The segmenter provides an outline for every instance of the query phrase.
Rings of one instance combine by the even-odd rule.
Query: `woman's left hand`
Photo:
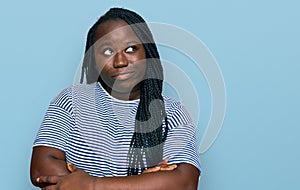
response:
[[[177,165],[175,164],[170,164],[170,165],[168,164],[169,160],[169,158],[167,158],[161,162],[157,165],[153,167],[149,168],[145,170],[144,170],[142,174],[155,172],[162,171],[172,171],[176,169],[177,167]]]
[[[72,173],[71,174],[64,176],[41,176],[37,178],[37,183],[41,183],[52,184],[41,189],[44,190],[65,190],[69,189],[76,190],[81,190],[83,189],[88,190],[93,189],[93,188],[95,177],[90,176],[89,174],[82,170],[77,168],[69,163],[67,165],[68,170]]]

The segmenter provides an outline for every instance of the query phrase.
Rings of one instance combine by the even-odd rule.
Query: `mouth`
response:
[[[134,72],[121,72],[123,73],[119,73],[111,77],[116,80],[122,80],[120,81],[124,80],[127,80],[131,78],[133,76]]]

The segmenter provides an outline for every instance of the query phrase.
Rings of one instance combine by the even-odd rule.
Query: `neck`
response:
[[[135,87],[129,92],[121,92],[115,91],[107,86],[105,85],[103,86],[106,91],[112,96],[117,99],[126,101],[135,100],[140,98],[140,85],[138,85]]]

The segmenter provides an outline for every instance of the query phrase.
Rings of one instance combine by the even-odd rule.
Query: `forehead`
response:
[[[96,31],[96,36],[95,34],[96,41],[100,39],[103,40],[107,40],[117,38],[132,38],[139,41],[138,38],[135,33],[132,29],[124,20],[120,19],[112,19],[107,21],[106,21],[98,26],[97,30]]]

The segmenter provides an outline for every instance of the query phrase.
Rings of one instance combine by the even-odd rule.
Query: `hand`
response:
[[[39,183],[43,183],[52,184],[41,189],[44,190],[65,190],[69,189],[76,190],[81,190],[83,189],[88,190],[93,189],[95,178],[89,175],[89,174],[82,170],[77,168],[69,163],[67,163],[67,168],[71,173],[71,174],[64,176],[41,176],[37,178],[37,182]]]
[[[142,174],[154,172],[161,171],[172,171],[176,169],[177,167],[177,165],[175,164],[168,165],[169,159],[170,158],[167,158],[161,162],[156,166],[149,168],[145,170],[144,170]]]

